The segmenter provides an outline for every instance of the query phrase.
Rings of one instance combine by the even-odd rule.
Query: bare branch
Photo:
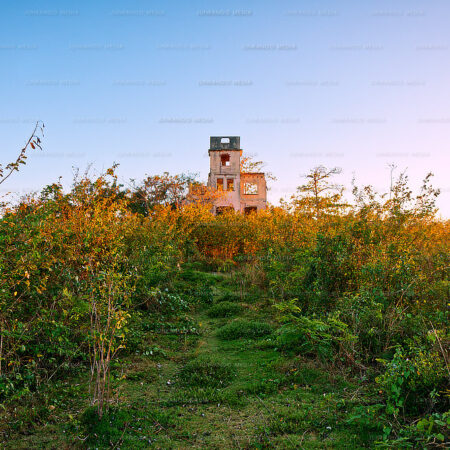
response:
[[[25,145],[21,150],[16,160],[10,163],[3,169],[2,165],[0,165],[0,185],[4,182],[11,176],[14,171],[18,171],[21,164],[26,164],[26,160],[27,158],[26,153],[28,148],[30,147],[35,150],[36,146],[42,150],[41,143],[40,135],[43,136],[44,134],[44,130],[45,124],[41,121],[37,121],[34,129],[31,135]]]

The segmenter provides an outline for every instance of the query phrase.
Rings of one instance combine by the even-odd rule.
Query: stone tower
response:
[[[241,173],[240,166],[240,161],[242,154],[239,136],[221,136],[219,137],[210,137],[210,147],[208,152],[210,159],[210,172],[208,178],[208,186],[212,187],[225,192],[224,196],[217,200],[214,207],[214,211],[217,215],[227,209],[231,209],[247,213],[266,208],[266,183],[264,173]]]

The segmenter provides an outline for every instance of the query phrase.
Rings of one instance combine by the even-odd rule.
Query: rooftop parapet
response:
[[[219,150],[217,151],[224,150],[240,150],[240,136],[210,136],[210,150]]]

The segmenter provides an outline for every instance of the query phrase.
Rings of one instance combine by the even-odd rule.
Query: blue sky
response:
[[[23,144],[37,119],[45,121],[44,152],[30,155],[28,165],[1,189],[21,192],[40,189],[60,177],[69,186],[73,167],[103,169],[120,162],[119,175],[124,180],[167,171],[172,173],[196,172],[205,180],[208,172],[207,152],[210,135],[240,135],[243,150],[263,160],[278,179],[268,195],[273,204],[281,197],[291,195],[309,169],[320,164],[344,168],[339,180],[348,185],[354,174],[360,184],[371,184],[384,191],[389,186],[389,163],[397,164],[397,172],[406,169],[415,187],[429,170],[435,172],[435,185],[443,190],[439,203],[443,215],[450,216],[449,146],[450,130],[450,4],[446,1],[299,1],[279,0],[237,1],[98,1],[92,2],[54,1],[16,1],[3,4],[0,21],[1,95],[0,111],[1,163],[12,159]]]

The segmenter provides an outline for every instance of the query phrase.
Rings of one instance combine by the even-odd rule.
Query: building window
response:
[[[234,179],[227,179],[227,191],[234,191]]]
[[[228,154],[222,154],[221,157],[221,165],[224,166],[229,167],[230,165],[230,155]]]
[[[256,213],[257,211],[257,207],[255,206],[248,206],[244,208],[244,211],[245,215],[250,215],[248,214]]]
[[[247,195],[257,195],[258,193],[258,187],[256,183],[246,182],[244,184],[244,194]]]
[[[218,178],[216,184],[217,182],[217,190],[222,191],[223,191],[223,184],[224,186],[223,180],[224,182],[223,178]]]

